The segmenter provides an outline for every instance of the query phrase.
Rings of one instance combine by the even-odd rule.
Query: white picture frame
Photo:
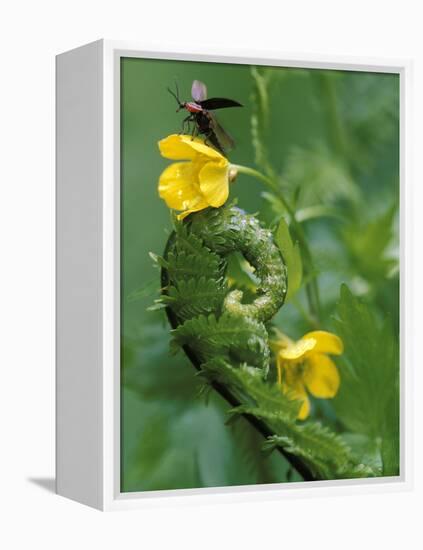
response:
[[[271,52],[259,56],[254,52],[222,51],[196,51],[100,40],[57,56],[56,86],[57,154],[56,178],[57,184],[57,400],[56,460],[57,493],[101,510],[112,510],[165,504],[233,501],[323,496],[355,493],[405,490],[412,486],[412,362],[410,341],[412,260],[410,251],[412,223],[411,218],[410,136],[411,102],[410,95],[411,63],[406,60],[394,60],[297,55]],[[400,198],[401,298],[401,465],[399,477],[309,482],[218,488],[126,493],[120,492],[120,192],[120,120],[120,61],[122,57],[165,59],[397,73],[400,77]]]

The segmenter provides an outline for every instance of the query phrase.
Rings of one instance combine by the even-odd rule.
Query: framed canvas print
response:
[[[406,148],[409,64],[401,62],[270,55],[155,50],[124,43],[99,41],[57,56],[57,493],[103,510],[191,499],[238,499],[320,494],[336,491],[393,490],[409,486],[411,472],[409,444],[410,368],[405,337],[409,258],[405,254],[410,221],[405,212],[409,198]]]

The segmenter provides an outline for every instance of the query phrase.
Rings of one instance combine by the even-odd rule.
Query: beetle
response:
[[[189,114],[182,122],[182,133],[184,133],[187,126],[189,131],[192,135],[193,140],[198,134],[205,136],[205,143],[209,142],[211,144],[223,154],[234,147],[234,142],[232,138],[222,127],[217,120],[215,115],[211,111],[224,108],[235,107],[242,107],[243,105],[235,100],[224,98],[213,98],[207,99],[207,88],[205,84],[195,79],[192,85],[191,93],[193,101],[182,102],[179,97],[179,91],[176,83],[176,93],[168,88],[169,93],[175,98],[178,104],[177,112],[184,108]],[[191,123],[193,123],[193,129],[191,133]]]

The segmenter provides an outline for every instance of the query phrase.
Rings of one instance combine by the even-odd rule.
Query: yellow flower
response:
[[[158,142],[161,155],[168,159],[182,161],[171,164],[164,170],[159,179],[158,190],[160,196],[166,203],[169,208],[183,211],[177,217],[182,219],[192,212],[199,211],[209,207],[219,207],[225,203],[229,194],[229,162],[223,155],[214,149],[204,144],[203,140],[186,135],[179,135],[173,134]]]
[[[278,382],[281,386],[283,392],[302,402],[298,417],[302,420],[308,417],[310,410],[310,403],[307,391],[317,398],[331,398],[335,396],[341,383],[336,365],[328,355],[339,355],[343,353],[343,341],[337,336],[329,332],[321,331],[314,331],[306,334],[299,340],[295,342],[282,333],[278,332],[278,339],[272,342],[272,346],[276,353],[276,363],[278,375]]]

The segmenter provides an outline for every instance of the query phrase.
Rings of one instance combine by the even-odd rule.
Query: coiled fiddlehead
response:
[[[163,298],[175,316],[177,323],[177,337],[181,340],[187,340],[202,362],[220,355],[239,363],[246,362],[250,365],[263,369],[263,375],[267,374],[270,352],[268,344],[268,335],[265,325],[277,312],[284,302],[287,289],[286,267],[270,231],[261,227],[257,219],[234,206],[224,206],[217,209],[208,209],[190,216],[189,221],[176,224],[174,237],[168,247],[165,267],[167,274],[166,294]],[[242,303],[243,291],[229,289],[226,276],[228,255],[239,251],[254,269],[258,282],[255,299],[250,303]]]
[[[234,252],[240,252],[254,269],[259,282],[257,290],[257,297],[252,304],[242,304],[242,291],[236,290],[229,292],[224,301],[224,309],[229,312],[252,318],[262,322],[269,322],[283,304],[287,291],[287,270],[280,252],[273,240],[272,232],[261,227],[258,221],[254,216],[248,215],[238,208],[231,206],[218,209],[209,209],[196,215],[192,221],[190,230],[201,238],[205,246],[220,256],[223,262],[228,254]]]

